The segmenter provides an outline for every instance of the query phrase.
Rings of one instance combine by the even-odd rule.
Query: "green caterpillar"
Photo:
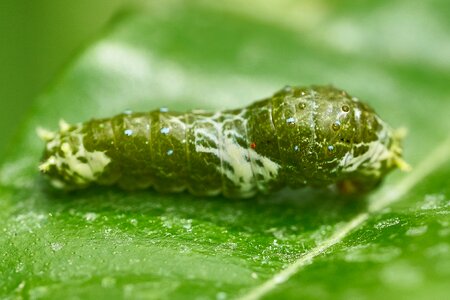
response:
[[[269,98],[254,103],[245,108],[215,112],[194,111],[185,113],[169,112],[165,109],[142,113],[126,112],[108,119],[94,119],[85,123],[71,125],[61,121],[59,133],[39,129],[39,136],[47,143],[40,170],[50,178],[53,186],[64,189],[84,188],[92,184],[105,185],[118,185],[125,189],[138,189],[152,187],[160,192],[180,192],[186,190],[195,195],[208,196],[222,193],[225,197],[244,198],[278,190],[286,186],[297,188],[306,186],[317,187],[334,187],[342,193],[365,193],[376,187],[387,173],[397,167],[404,169],[408,167],[401,157],[401,136],[378,117],[370,107],[343,91],[330,86],[313,86],[309,87],[286,87]]]

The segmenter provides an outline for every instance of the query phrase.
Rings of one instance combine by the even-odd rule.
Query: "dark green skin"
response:
[[[83,144],[86,150],[104,152],[111,160],[104,170],[92,181],[79,184],[64,170],[52,167],[45,171],[46,175],[64,182],[67,189],[86,187],[91,184],[110,185],[116,184],[125,189],[134,189],[152,187],[161,192],[178,192],[186,189],[193,194],[203,196],[221,193],[228,197],[249,197],[259,192],[266,193],[275,191],[287,186],[294,188],[309,186],[321,188],[335,186],[343,193],[364,193],[376,187],[387,173],[396,167],[394,158],[381,160],[376,164],[365,163],[349,173],[339,164],[349,151],[353,151],[355,157],[366,154],[370,142],[377,142],[389,149],[397,142],[391,131],[366,104],[356,101],[345,92],[330,86],[312,86],[297,88],[286,88],[278,92],[270,98],[259,101],[243,109],[229,110],[218,113],[179,113],[156,110],[148,113],[121,114],[109,119],[92,120],[82,124]],[[243,150],[242,155],[252,168],[253,177],[240,179],[252,187],[244,191],[241,184],[225,175],[226,170],[233,172],[237,165],[225,160],[223,144],[225,139]],[[255,171],[262,164],[257,155],[262,156],[279,165],[278,173],[268,178]],[[70,141],[71,130],[60,134],[62,140]],[[218,150],[220,154],[198,151],[199,147]],[[57,149],[50,149],[44,155],[45,162]],[[205,138],[210,135],[217,139]],[[359,117],[354,114],[359,111]]]

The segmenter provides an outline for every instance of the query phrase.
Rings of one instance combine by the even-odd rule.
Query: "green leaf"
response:
[[[0,174],[0,298],[124,298],[137,299],[314,298],[346,299],[351,298],[443,298],[448,297],[450,277],[450,185],[450,149],[449,130],[450,92],[448,20],[442,12],[448,6],[445,1],[428,1],[415,6],[400,0],[353,6],[351,2],[305,4],[288,1],[263,5],[253,1],[243,4],[237,1],[221,4],[205,3],[186,6],[179,4],[156,6],[144,13],[127,14],[117,18],[100,38],[82,52],[38,99],[15,144],[14,151],[4,159]],[[147,111],[164,105],[172,110],[229,108],[242,106],[272,93],[286,84],[305,85],[313,83],[334,84],[367,101],[393,126],[403,126],[410,130],[405,142],[406,158],[414,168],[410,173],[397,172],[389,176],[382,187],[367,199],[356,202],[315,190],[285,191],[248,200],[232,200],[221,198],[196,198],[187,194],[161,195],[151,190],[129,193],[117,189],[97,188],[68,194],[55,192],[38,173],[37,166],[43,146],[35,134],[36,126],[55,128],[60,117],[72,123],[114,115],[126,109]]]

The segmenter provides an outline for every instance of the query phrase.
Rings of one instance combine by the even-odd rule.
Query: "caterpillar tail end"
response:
[[[55,138],[56,134],[55,132],[49,130],[42,127],[37,127],[36,129],[36,133],[41,140],[46,143],[50,142],[51,141]],[[39,164],[38,168],[40,172],[44,173],[48,172],[52,163],[51,161],[47,160],[45,160]]]
[[[45,161],[40,164],[39,164],[38,168],[40,172],[45,173],[49,171],[51,166],[55,164],[54,158],[52,157],[49,158],[49,159]]]
[[[39,127],[36,128],[36,133],[41,140],[45,142],[48,142],[52,140],[56,137],[57,133],[53,131],[49,130],[39,126]],[[70,124],[67,123],[64,119],[60,119],[59,124],[60,133],[61,132],[65,132],[69,130],[70,128]]]
[[[404,172],[408,172],[412,171],[412,169],[411,165],[406,162],[406,161],[399,157],[397,158],[395,158],[394,163],[400,170]]]
[[[56,135],[55,132],[49,130],[42,127],[37,127],[36,129],[36,133],[41,140],[45,142],[48,142],[54,139]]]
[[[69,130],[70,128],[70,124],[65,121],[64,119],[60,119],[59,122],[59,127],[61,132],[65,132]]]
[[[402,154],[403,150],[401,144],[404,139],[406,136],[408,131],[406,127],[401,127],[393,131],[393,141],[394,141],[391,148],[392,156],[391,160],[391,164],[400,169],[401,171],[406,172],[410,172],[413,168],[403,159]]]

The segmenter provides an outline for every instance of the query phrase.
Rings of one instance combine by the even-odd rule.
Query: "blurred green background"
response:
[[[33,1],[17,0],[19,1],[1,1],[0,6],[0,119],[0,155],[6,150],[32,102],[43,90],[70,59],[84,45],[94,38],[115,13],[121,10],[135,7],[139,5],[139,1],[127,0],[103,0],[57,1],[53,0]]]

